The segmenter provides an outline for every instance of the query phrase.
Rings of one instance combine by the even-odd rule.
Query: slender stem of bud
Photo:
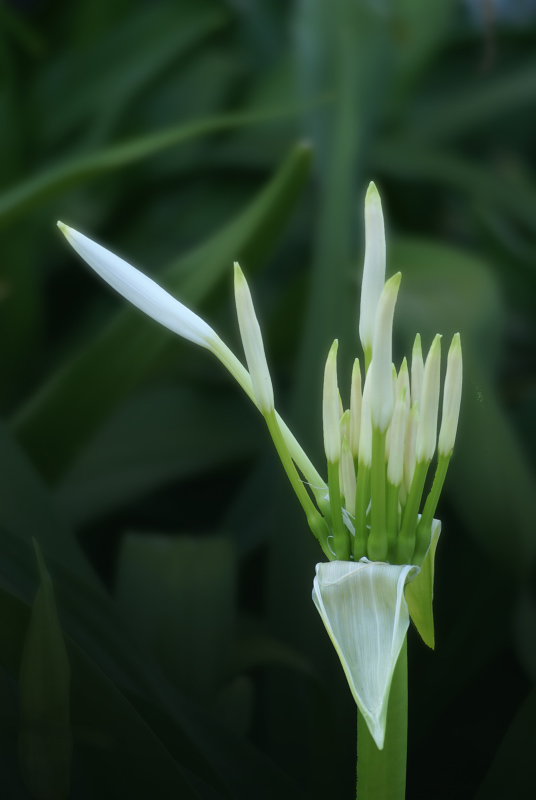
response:
[[[397,556],[396,560],[398,564],[413,564],[412,560],[415,547],[415,535],[419,509],[423,490],[429,465],[428,461],[419,461],[416,466],[405,509],[400,532],[397,544]]]
[[[407,712],[408,702],[407,679],[407,639],[405,639],[397,661],[390,690],[387,716],[385,742],[382,750],[378,749],[360,712],[358,712],[358,729],[357,744],[358,748],[357,769],[357,800],[404,800],[405,796],[407,750]]]
[[[328,481],[334,541],[334,549],[338,560],[349,560],[350,556],[350,545],[349,532],[344,524],[342,510],[340,490],[339,469],[339,463],[328,461]]]
[[[370,499],[371,470],[363,462],[359,462],[358,467],[356,487],[355,516],[354,522],[355,528],[355,533],[353,550],[354,554],[354,560],[357,561],[367,555],[367,538],[368,538],[366,525],[367,511]]]
[[[328,546],[327,541],[329,530],[324,519],[315,507],[304,485],[299,476],[288,450],[279,426],[274,410],[264,417],[271,436],[288,478],[305,512],[309,526],[327,558],[333,561],[333,556]]]
[[[371,530],[367,545],[368,555],[372,561],[385,561],[387,557],[388,544],[387,539],[386,514],[386,477],[385,446],[386,432],[374,427],[373,432],[371,479]]]
[[[427,551],[430,544],[432,523],[446,476],[450,460],[451,454],[445,456],[439,454],[437,467],[432,487],[427,499],[425,505],[422,515],[417,527],[415,551],[412,562],[420,566],[424,560]]]

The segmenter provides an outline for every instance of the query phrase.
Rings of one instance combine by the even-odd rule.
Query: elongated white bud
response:
[[[371,374],[371,410],[373,426],[381,431],[385,431],[390,423],[394,407],[392,377],[392,332],[394,311],[401,278],[401,274],[397,272],[385,285],[378,304],[376,318],[372,352],[373,356],[370,368]]]
[[[424,370],[420,409],[420,417],[416,447],[416,454],[417,462],[428,461],[432,459],[436,446],[440,383],[441,336],[437,334],[434,339],[427,357]]]
[[[407,425],[404,458],[404,485],[406,493],[409,494],[415,470],[416,462],[416,445],[419,422],[419,403],[414,403],[410,412]]]
[[[457,332],[454,336],[449,350],[444,388],[442,418],[438,446],[439,455],[449,456],[454,446],[458,422],[461,400],[463,368],[460,336]]]
[[[262,414],[270,414],[274,408],[274,399],[272,383],[266,359],[260,327],[255,312],[249,288],[247,282],[239,264],[235,262],[234,267],[234,279],[235,297],[240,333],[253,386],[257,405]]]
[[[213,329],[193,312],[177,300],[147,276],[120,258],[87,237],[58,221],[58,226],[76,252],[112,287],[143,312],[170,330],[200,346],[213,350],[213,346],[220,341]]]
[[[412,403],[420,402],[422,387],[424,364],[423,360],[420,334],[417,333],[414,343],[412,352],[411,373],[411,399]]]
[[[353,366],[351,384],[350,413],[349,440],[350,451],[354,459],[358,459],[361,418],[362,393],[361,384],[361,373],[359,360],[356,358]]]
[[[384,222],[380,197],[375,185],[371,182],[368,189],[365,201],[365,255],[361,294],[359,332],[361,341],[364,351],[370,351],[373,345],[374,329],[376,311],[385,280],[385,241]]]
[[[360,464],[370,468],[372,460],[372,438],[371,401],[371,370],[369,367],[365,380],[362,402],[358,460]]]
[[[387,476],[388,482],[395,486],[401,486],[403,479],[404,450],[406,431],[406,388],[403,388],[398,397],[393,414],[390,429],[390,446],[387,470]]]
[[[323,395],[323,414],[324,444],[326,456],[329,462],[336,463],[340,461],[341,445],[340,437],[339,396],[337,377],[337,358],[338,340],[334,340],[328,355],[325,368]]]
[[[406,422],[409,415],[411,405],[409,372],[408,371],[407,360],[404,356],[398,375],[397,384],[397,397],[399,396],[401,391],[405,389]]]
[[[393,362],[392,367],[392,381],[393,403],[393,408],[395,407],[398,396],[398,383],[396,367]],[[385,459],[387,464],[389,457],[390,448],[391,430],[391,423],[388,428],[386,433],[385,444]]]

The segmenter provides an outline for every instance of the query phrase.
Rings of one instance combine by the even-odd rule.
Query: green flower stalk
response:
[[[436,450],[440,385],[441,336],[436,335],[424,364],[419,334],[414,341],[410,371],[405,358],[397,371],[392,362],[392,335],[394,314],[401,281],[400,272],[385,282],[385,237],[381,201],[376,187],[371,183],[365,201],[366,243],[359,332],[364,354],[363,371],[358,358],[353,363],[349,406],[346,410],[339,393],[337,373],[337,340],[333,341],[325,366],[323,400],[324,447],[327,461],[327,481],[322,478],[277,412],[272,384],[260,329],[248,284],[239,266],[235,263],[235,291],[238,320],[248,371],[209,325],[146,276],[90,239],[58,222],[60,228],[72,246],[100,276],[150,317],[187,339],[213,352],[244,389],[263,415],[287,475],[328,562],[317,564],[312,597],[338,654],[359,712],[358,796],[363,800],[404,798],[407,724],[406,638],[410,616],[426,644],[434,646],[432,602],[435,551],[442,525],[434,517],[453,448],[459,415],[462,379],[462,359],[459,333],[455,335],[449,353],[443,403],[437,466],[432,488],[423,506],[424,485]]]

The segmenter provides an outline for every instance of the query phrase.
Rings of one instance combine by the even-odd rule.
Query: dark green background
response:
[[[419,0],[243,0],[0,2],[0,404],[4,420],[0,440],[0,762],[3,798],[27,798],[16,759],[19,660],[38,575],[30,537],[37,538],[53,579],[72,668],[73,798],[89,798],[349,798],[354,796],[356,708],[310,596],[315,563],[322,558],[282,472],[261,419],[211,354],[174,337],[129,308],[81,264],[54,225],[58,218],[98,240],[154,276],[206,319],[242,358],[232,296],[232,261],[238,258],[249,280],[262,326],[278,406],[323,474],[320,392],[324,361],[333,337],[340,338],[340,384],[346,398],[357,333],[365,190],[372,178],[382,195],[387,227],[388,273],[403,272],[394,334],[397,364],[419,330],[427,349],[436,330],[443,334],[444,354],[454,331],[462,331],[466,378],[458,441],[439,511],[444,526],[436,561],[436,652],[428,652],[413,629],[409,635],[410,703],[408,798],[497,800],[535,795],[534,751],[536,744],[536,499],[534,469],[536,442],[536,10],[527,3],[493,4]]]

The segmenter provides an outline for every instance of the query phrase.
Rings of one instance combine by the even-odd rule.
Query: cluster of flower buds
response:
[[[324,388],[324,439],[327,462],[332,535],[329,545],[337,559],[358,561],[364,557],[376,562],[421,565],[431,542],[432,523],[454,444],[460,406],[462,379],[462,359],[459,333],[454,336],[449,351],[445,382],[436,474],[433,485],[420,516],[423,492],[430,465],[436,451],[440,387],[441,336],[436,334],[424,363],[419,333],[415,339],[410,370],[405,357],[398,371],[392,361],[392,333],[394,312],[401,279],[400,272],[385,282],[385,242],[381,203],[376,187],[371,183],[367,194],[365,208],[366,252],[361,299],[360,336],[364,353],[364,386],[359,359],[355,360],[352,372],[350,406],[345,412],[339,396],[336,365],[337,341],[333,343],[326,362]]]
[[[318,564],[312,597],[340,658],[353,695],[379,749],[383,747],[390,685],[411,617],[425,642],[434,647],[432,606],[434,557],[441,526],[434,516],[454,444],[461,399],[462,360],[459,334],[454,335],[448,357],[435,479],[422,509],[422,499],[428,471],[436,450],[440,388],[441,337],[436,335],[424,362],[419,335],[415,340],[409,369],[405,358],[397,371],[392,361],[392,333],[394,312],[401,279],[398,273],[385,282],[385,238],[381,202],[375,186],[370,184],[365,203],[366,247],[359,330],[364,353],[363,371],[357,358],[353,365],[349,408],[345,411],[339,393],[337,375],[337,340],[331,346],[325,368],[323,400],[323,428],[329,480],[324,481],[275,409],[273,389],[260,330],[247,282],[239,265],[235,263],[235,295],[238,318],[248,371],[208,324],[142,273],[88,238],[58,222],[60,228],[73,247],[102,278],[145,313],[174,332],[214,353],[239,383],[263,415],[286,472],[328,563]]]

